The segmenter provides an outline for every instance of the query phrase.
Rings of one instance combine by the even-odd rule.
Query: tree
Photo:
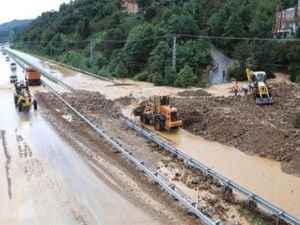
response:
[[[199,28],[192,16],[188,15],[189,16],[184,15],[177,17],[177,18],[171,26],[171,33],[175,34],[194,35],[198,35],[199,33]]]
[[[163,80],[162,81],[162,83],[167,84],[172,84],[174,81],[174,76],[169,69],[165,69],[171,66],[172,51],[167,42],[163,41],[161,41],[154,50],[150,53],[149,62],[149,69],[151,74],[160,74],[159,81]]]
[[[79,26],[79,33],[81,38],[84,39],[85,39],[91,35],[91,31],[90,24],[89,20],[86,17],[83,21],[82,23],[82,20]]]
[[[187,65],[185,65],[184,68],[182,68],[178,74],[177,73],[176,79],[174,83],[175,86],[180,87],[187,87],[195,84],[197,81],[198,80],[196,75],[194,73],[191,67]]]
[[[300,39],[300,26],[299,26],[296,31],[296,38]]]
[[[133,73],[138,72],[143,68],[144,68],[148,61],[148,59],[150,52],[154,49],[157,44],[159,40],[157,37],[162,35],[162,33],[152,25],[148,24],[143,24],[145,25],[140,25],[131,30],[128,37],[127,41],[124,47],[124,52],[126,56],[127,63],[129,67],[129,73]]]
[[[196,75],[200,75],[203,69],[212,62],[212,59],[210,51],[209,44],[206,42],[198,40],[191,40],[184,43],[178,44],[177,51],[177,71],[181,70],[185,65],[189,65],[193,70],[193,71]]]
[[[137,5],[138,3],[139,8],[143,9],[151,5],[152,1],[150,0],[136,0]]]

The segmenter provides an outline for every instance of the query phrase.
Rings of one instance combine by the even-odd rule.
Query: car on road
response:
[[[13,71],[17,70],[17,64],[14,62],[13,61],[10,65],[10,69]]]
[[[6,56],[6,61],[10,61],[10,57],[8,56]]]
[[[11,74],[10,77],[10,82],[12,83],[16,83],[14,82],[18,81],[18,76],[15,74]]]

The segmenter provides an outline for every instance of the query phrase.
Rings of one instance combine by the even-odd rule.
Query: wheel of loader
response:
[[[142,113],[140,116],[140,122],[144,123],[144,115]]]
[[[144,123],[148,125],[150,124],[150,122],[149,117],[148,119],[146,115],[145,114]]]
[[[154,125],[156,131],[162,131],[164,128],[164,124],[162,120],[158,119],[156,119]]]
[[[37,110],[37,101],[35,100],[33,100],[33,104],[34,110]]]
[[[18,98],[15,94],[14,96],[14,101],[16,107],[18,99]]]
[[[22,103],[19,103],[18,108],[19,112],[23,111],[22,110]]]

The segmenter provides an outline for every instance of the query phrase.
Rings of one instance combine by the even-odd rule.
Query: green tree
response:
[[[296,38],[300,39],[300,26],[299,26],[296,31]]]
[[[158,80],[164,84],[172,84],[174,81],[174,74],[169,70],[165,68],[167,68],[171,66],[172,51],[167,42],[163,41],[161,41],[154,50],[150,53],[149,62],[149,70],[151,74],[159,74],[160,76]]]
[[[81,38],[84,39],[85,39],[91,35],[91,32],[90,23],[88,19],[89,18],[85,18],[84,20],[79,23],[79,33]]]
[[[177,71],[181,70],[185,65],[189,65],[193,70],[195,74],[199,75],[203,72],[202,71],[207,65],[211,64],[212,60],[209,45],[208,43],[200,40],[190,40],[185,43],[181,44],[178,44],[177,51]]]
[[[199,28],[192,16],[180,15],[182,16],[177,17],[176,20],[175,19],[172,25],[171,23],[171,33],[175,34],[194,35],[198,35],[199,33]]]
[[[144,68],[147,63],[150,52],[153,50],[158,43],[159,39],[157,37],[162,35],[162,33],[152,25],[148,24],[143,24],[145,25],[140,25],[135,27],[129,34],[127,41],[124,47],[124,53],[126,54],[126,58],[129,70],[129,73],[134,73],[138,72],[143,68]]]
[[[178,87],[187,87],[195,84],[197,81],[198,80],[196,75],[194,74],[193,70],[190,66],[186,65],[180,70],[180,71],[177,75],[175,80],[174,85]]]

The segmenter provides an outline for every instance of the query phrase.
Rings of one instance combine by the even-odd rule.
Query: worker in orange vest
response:
[[[240,86],[238,82],[237,80],[234,86],[234,90],[235,96],[237,96],[239,89],[240,91]]]

